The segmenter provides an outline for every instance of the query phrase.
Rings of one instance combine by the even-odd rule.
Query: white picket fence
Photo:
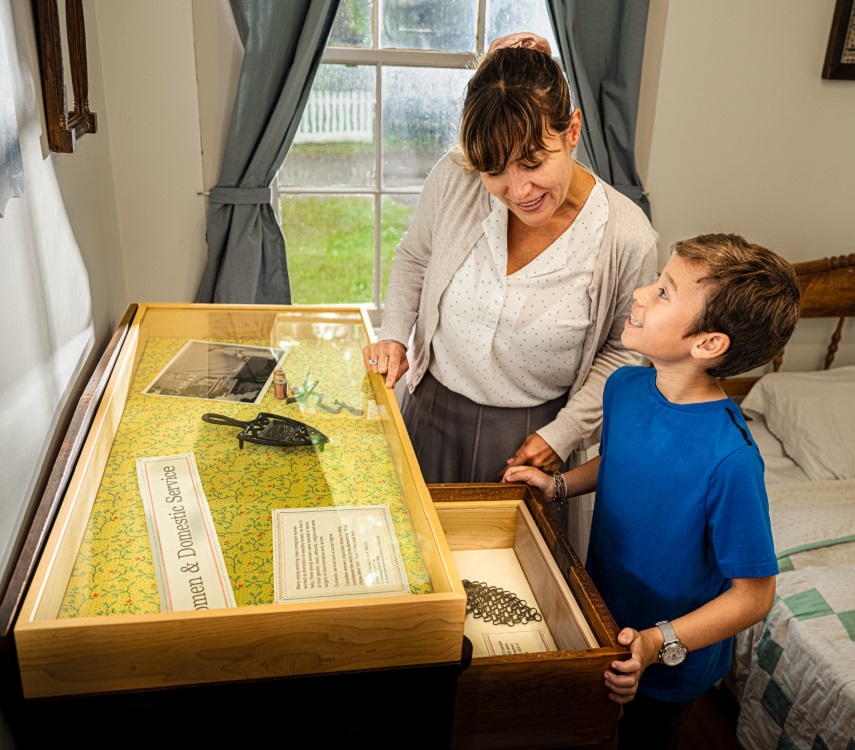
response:
[[[374,97],[370,92],[348,91],[335,92],[314,90],[310,93],[302,119],[294,140],[295,143],[360,142],[369,142],[373,140],[374,106]]]

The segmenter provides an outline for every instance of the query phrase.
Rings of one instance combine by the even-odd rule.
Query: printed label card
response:
[[[185,611],[236,607],[234,596],[213,522],[193,454],[181,454],[172,456],[137,459],[137,472],[153,556],[162,611]]]
[[[529,630],[521,630],[517,627],[512,629],[506,628],[502,632],[482,633],[486,650],[486,655],[499,656],[511,654],[534,653],[546,652],[556,650],[554,646],[550,647],[547,632],[543,629],[537,628]]]
[[[314,601],[369,596],[409,594],[410,590],[388,505],[273,510],[274,582],[275,602]]]

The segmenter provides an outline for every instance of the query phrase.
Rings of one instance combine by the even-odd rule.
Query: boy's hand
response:
[[[502,479],[503,482],[524,482],[542,491],[545,500],[550,501],[553,499],[554,487],[554,482],[552,476],[545,473],[536,468],[529,466],[513,466],[506,469]]]
[[[609,691],[609,698],[616,703],[623,704],[632,700],[637,690],[639,681],[644,670],[648,666],[657,661],[660,648],[657,641],[652,629],[639,632],[631,628],[624,628],[618,635],[617,642],[630,647],[631,656],[629,660],[612,662],[612,669],[604,673],[605,684]]]

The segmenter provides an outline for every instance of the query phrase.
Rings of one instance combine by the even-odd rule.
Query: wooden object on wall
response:
[[[73,108],[68,110],[63,63],[63,47],[58,0],[35,0],[35,6],[41,73],[49,147],[51,151],[62,153],[73,153],[80,138],[87,133],[97,133],[97,115],[90,111],[88,97],[88,77],[85,30],[82,0],[65,0],[66,33],[73,97]]]
[[[855,2],[851,0],[836,0],[835,9],[822,74],[822,79],[855,79]]]

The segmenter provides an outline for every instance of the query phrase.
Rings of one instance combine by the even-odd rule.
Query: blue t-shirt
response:
[[[736,404],[730,399],[684,405],[669,403],[656,388],[654,368],[623,367],[612,374],[605,385],[600,463],[587,564],[587,570],[620,628],[647,629],[662,619],[673,620],[702,606],[728,589],[732,578],[767,577],[778,572],[771,531],[762,460]],[[660,700],[687,701],[698,697],[726,673],[730,665],[732,638],[689,653],[684,663],[674,668],[655,663],[644,671],[638,690]]]

